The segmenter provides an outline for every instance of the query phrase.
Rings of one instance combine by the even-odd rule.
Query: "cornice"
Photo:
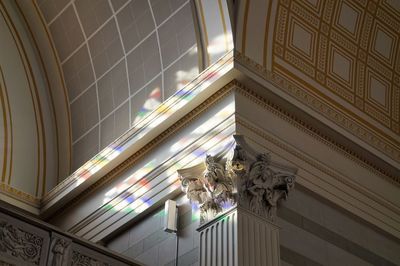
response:
[[[236,86],[238,87],[237,92],[249,99],[253,102],[261,106],[265,109],[273,113],[297,128],[325,144],[336,151],[339,152],[347,158],[350,159],[357,164],[379,176],[393,184],[400,187],[400,177],[392,175],[383,169],[377,166],[372,162],[366,159],[361,155],[349,148],[337,142],[317,129],[303,121],[293,114],[283,109],[277,105],[255,93],[255,92],[236,81]]]
[[[173,123],[192,110],[189,106],[196,106],[207,99],[210,95],[218,90],[217,84],[222,87],[222,82],[230,80],[233,63],[233,52],[226,54],[217,62],[202,72],[201,74],[182,89],[179,94],[169,98],[136,124],[127,132],[108,146],[94,157],[61,182],[44,196],[41,202],[42,212],[46,212],[48,208],[51,208],[52,202],[59,202],[59,199],[68,194],[78,186],[83,187],[79,180],[84,180],[91,179],[95,182],[109,171],[101,169],[110,162],[115,156],[114,150],[117,149],[119,152],[124,151],[133,144],[138,148],[134,148],[135,152],[151,141],[155,137]],[[118,162],[115,160],[113,168],[117,167]],[[129,154],[125,154],[124,161]],[[95,181],[92,177],[96,175]],[[204,92],[206,87],[208,92]],[[162,122],[168,120],[168,123]],[[87,186],[91,185],[90,181]]]
[[[394,185],[400,187],[400,180],[398,177],[391,175],[371,162],[364,158],[359,154],[341,144],[336,142],[332,139],[310,125],[306,123],[291,113],[286,111],[272,102],[262,97],[236,80],[232,80],[222,88],[166,130],[164,131],[148,143],[141,149],[135,153],[89,187],[75,198],[71,200],[67,208],[63,208],[55,212],[55,215],[59,215],[68,209],[72,208],[88,196],[99,188],[107,184],[132,166],[166,139],[185,127],[213,105],[217,103],[226,96],[229,92],[234,91],[239,93],[249,99],[256,104],[271,112],[292,125],[331,148],[360,166],[388,181]],[[386,203],[370,193],[351,184],[335,173],[324,168],[316,167],[321,171],[335,178],[341,182],[348,185],[360,192],[365,194],[372,199],[390,208]],[[235,119],[237,123],[242,125],[263,136],[261,132],[253,128],[238,116]],[[304,159],[300,154],[296,153],[296,155]],[[308,158],[307,162],[311,163]],[[397,211],[392,208],[393,211]]]
[[[352,117],[343,110],[337,108],[339,107],[331,107],[329,103],[306,91],[287,80],[274,73],[270,72],[264,67],[243,54],[235,50],[235,61],[241,64],[260,77],[269,82],[275,85],[302,103],[308,106],[333,122],[339,127],[344,129],[361,140],[367,143],[387,156],[396,162],[400,162],[400,150],[398,146],[398,141],[389,139],[381,134],[376,132],[362,122]],[[400,182],[398,176],[396,182]],[[356,153],[350,152],[355,155]]]
[[[238,117],[236,119],[237,124],[238,124],[249,130],[262,138],[272,143],[278,147],[291,154],[299,158],[303,161],[327,175],[332,177],[341,183],[342,183],[361,194],[378,203],[396,213],[400,211],[391,204],[383,200],[375,194],[372,193],[367,189],[350,181],[346,178],[332,169],[328,168],[320,162],[314,159],[311,159],[303,154],[288,146],[284,144],[280,141],[272,137],[267,134],[262,130],[253,125]],[[370,205],[367,205],[376,211],[381,212],[380,210]]]
[[[7,184],[1,182],[0,187],[0,192],[18,201],[29,205],[37,209],[40,205],[40,198],[36,197],[17,189]]]
[[[227,84],[190,112],[166,130],[164,131],[131,156],[110,171],[96,182],[90,186],[83,192],[70,201],[68,207],[57,210],[53,215],[58,215],[75,206],[98,188],[107,184],[132,166],[147,154],[153,150],[166,139],[187,126],[200,115],[206,111],[212,106],[216,104],[226,96],[235,86],[238,82],[234,80]]]

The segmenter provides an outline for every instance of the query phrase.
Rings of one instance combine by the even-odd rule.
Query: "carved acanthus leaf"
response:
[[[191,201],[200,203],[201,224],[212,219],[224,210],[238,203],[241,206],[257,214],[267,218],[273,221],[275,219],[277,202],[281,199],[285,199],[290,191],[294,186],[295,176],[295,169],[272,162],[270,154],[257,153],[246,144],[242,136],[234,136],[236,143],[232,158],[227,160],[219,159],[215,156],[207,155],[205,163],[190,168],[178,170],[181,181],[182,189]]]
[[[274,221],[276,216],[276,212],[277,202],[282,199],[286,199],[290,190],[293,189],[294,185],[295,177],[293,173],[286,173],[274,170],[271,164],[271,160],[269,154],[260,154],[254,162],[236,172],[240,177],[239,194],[239,204],[257,214]],[[241,149],[239,145],[234,149]]]
[[[201,212],[201,221],[204,222],[213,218],[224,209],[224,206],[228,205],[232,206],[235,202],[233,194],[234,186],[233,181],[228,170],[227,170],[222,162],[217,161],[217,158],[209,155],[206,156],[205,164],[198,165],[189,170],[189,174],[185,171],[178,171],[180,176],[182,189],[190,200],[199,204]]]

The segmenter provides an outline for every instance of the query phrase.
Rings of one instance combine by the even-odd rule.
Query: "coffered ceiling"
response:
[[[325,117],[352,135],[357,137],[397,163],[400,162],[400,21],[400,2],[393,0],[364,0],[360,1],[344,0],[310,0],[306,1],[294,0],[266,1],[241,1],[239,6],[236,45],[238,56],[243,61],[252,61],[255,71],[304,104]]]

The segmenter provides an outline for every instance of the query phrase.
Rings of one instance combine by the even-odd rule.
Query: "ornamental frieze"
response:
[[[41,252],[44,241],[45,240],[41,237],[21,229],[3,220],[0,220],[0,252],[4,253],[16,258],[35,265],[39,265]]]

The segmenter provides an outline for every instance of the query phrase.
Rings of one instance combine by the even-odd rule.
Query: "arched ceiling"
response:
[[[276,0],[262,0],[258,1],[244,0],[237,3],[237,18],[235,47],[238,60],[248,65],[261,76],[308,108],[334,123],[336,128],[369,145],[385,159],[395,165],[400,165],[400,1],[392,0]]]
[[[174,93],[199,73],[199,58],[197,52],[197,44],[190,0],[68,0],[64,1],[38,0],[37,2],[43,14],[58,54],[67,87],[71,112],[73,161],[72,171],[78,168],[130,128],[140,118]]]
[[[70,140],[69,109],[67,105],[62,75],[59,71],[55,54],[52,50],[50,40],[40,19],[40,13],[34,9],[31,1],[23,1],[20,6],[16,1],[0,1],[0,133],[0,145],[1,149],[0,158],[1,183],[0,190],[2,199],[27,208],[38,207],[38,200],[70,173]]]

